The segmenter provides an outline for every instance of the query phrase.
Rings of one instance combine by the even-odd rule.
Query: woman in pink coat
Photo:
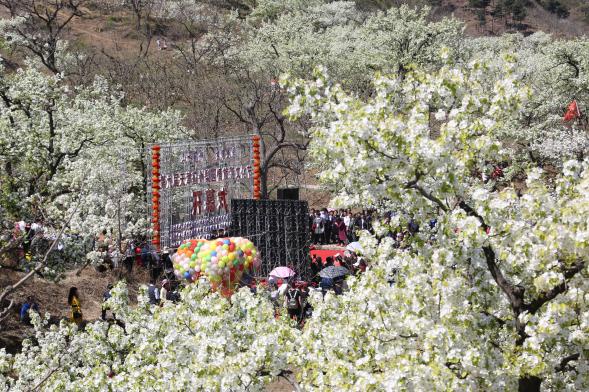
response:
[[[342,246],[347,245],[348,240],[347,237],[346,225],[345,224],[341,218],[337,218],[335,225],[337,229],[338,235],[339,245]]]

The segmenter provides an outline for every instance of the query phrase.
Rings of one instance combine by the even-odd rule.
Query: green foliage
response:
[[[527,13],[526,6],[524,1],[514,1],[512,6],[511,7],[511,14],[513,19],[520,22],[524,20],[527,15]]]
[[[560,18],[567,18],[570,14],[568,7],[559,0],[538,0],[539,4],[548,11],[555,14]]]

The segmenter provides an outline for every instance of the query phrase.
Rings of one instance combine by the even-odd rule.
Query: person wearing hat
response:
[[[112,298],[111,292],[113,285],[109,283],[106,288],[105,292],[103,294],[102,312],[101,317],[102,320],[106,320],[106,313],[110,308],[108,304],[107,303],[108,299]],[[114,320],[115,319],[116,319],[115,313],[111,311]]]
[[[169,300],[169,292],[170,286],[168,278],[161,281],[160,300],[160,304],[162,304],[166,301]]]

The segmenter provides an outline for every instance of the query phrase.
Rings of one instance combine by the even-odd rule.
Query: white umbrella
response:
[[[358,242],[352,242],[346,246],[346,250],[356,253],[362,253],[363,251],[363,249],[360,243]]]

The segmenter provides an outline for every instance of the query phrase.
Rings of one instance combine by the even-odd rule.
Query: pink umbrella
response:
[[[296,275],[296,273],[291,269],[287,267],[283,266],[276,268],[270,272],[269,276],[271,277],[282,278],[288,278]]]

